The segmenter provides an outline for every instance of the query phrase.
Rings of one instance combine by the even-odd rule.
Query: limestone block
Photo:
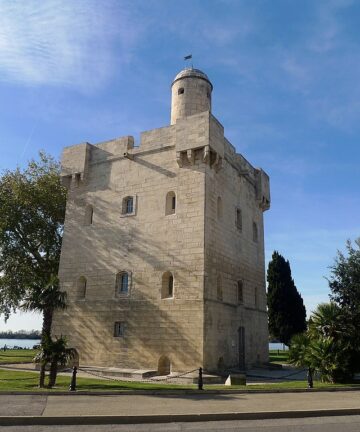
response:
[[[246,385],[246,374],[237,374],[233,373],[229,375],[225,382],[226,387],[227,386],[242,385]]]

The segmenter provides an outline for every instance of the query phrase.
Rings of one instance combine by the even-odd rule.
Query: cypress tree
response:
[[[306,310],[301,296],[298,292],[291,274],[290,263],[284,259],[284,257],[275,250],[269,263],[267,275],[268,287],[268,295],[267,300],[268,304],[269,324],[269,331],[271,336],[283,343],[288,344],[294,334],[300,333],[306,330]]]

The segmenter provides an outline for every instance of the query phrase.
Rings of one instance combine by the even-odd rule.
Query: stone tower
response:
[[[62,157],[62,182],[68,189],[66,216],[59,273],[62,289],[68,292],[67,310],[55,312],[53,334],[68,336],[71,346],[77,349],[81,364],[157,370],[161,373],[194,369],[200,366],[209,371],[232,367],[244,368],[268,360],[268,339],[265,282],[263,213],[270,205],[269,178],[263,170],[254,168],[232,145],[224,136],[224,128],[211,113],[212,84],[206,74],[196,69],[183,69],[172,82],[171,125],[141,133],[140,147],[135,147],[131,135],[95,144],[85,143],[65,148]]]
[[[211,95],[213,87],[207,75],[198,69],[188,68],[180,72],[175,78],[172,84],[171,115],[171,123],[172,125],[176,123],[177,119],[183,118],[206,111],[211,112]]]

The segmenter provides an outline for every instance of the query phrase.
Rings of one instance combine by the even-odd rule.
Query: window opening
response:
[[[243,293],[243,281],[238,281],[237,284],[237,290],[238,304],[243,304],[244,300]]]
[[[126,214],[132,213],[133,211],[133,199],[132,197],[128,197],[126,200],[126,204],[125,209]]]
[[[241,209],[237,208],[236,211],[236,226],[239,231],[242,231],[242,213]]]
[[[173,297],[173,276],[171,276],[173,275],[169,276],[168,287],[168,295],[169,297]]]
[[[80,276],[77,282],[77,286],[78,296],[79,299],[85,298],[86,294],[87,281],[85,277],[84,276]]]
[[[179,88],[178,91],[178,95],[183,94],[184,94],[184,88]]]
[[[169,191],[166,196],[165,211],[165,215],[168,215],[175,214],[176,208],[176,195],[174,191]]]
[[[126,272],[122,272],[117,275],[117,292],[120,294],[127,294],[129,290],[129,274]]]
[[[120,322],[115,322],[114,327],[114,337],[124,337],[125,333],[125,322],[122,322],[118,321]]]
[[[220,274],[217,278],[217,299],[220,301],[224,300],[223,299],[223,294],[221,280]]]
[[[81,177],[81,173],[75,173],[75,185],[76,187],[80,186]]]
[[[87,205],[85,211],[85,225],[91,225],[93,222],[93,207],[91,205]]]
[[[174,294],[174,279],[173,275],[169,272],[167,272],[163,274],[162,281],[161,298],[173,298]]]

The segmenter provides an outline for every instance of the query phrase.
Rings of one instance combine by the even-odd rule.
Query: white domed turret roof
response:
[[[208,82],[211,86],[212,89],[213,87],[208,77],[205,73],[198,69],[192,68],[185,68],[177,74],[173,81],[173,85],[176,81],[186,78],[197,78],[202,79]]]

